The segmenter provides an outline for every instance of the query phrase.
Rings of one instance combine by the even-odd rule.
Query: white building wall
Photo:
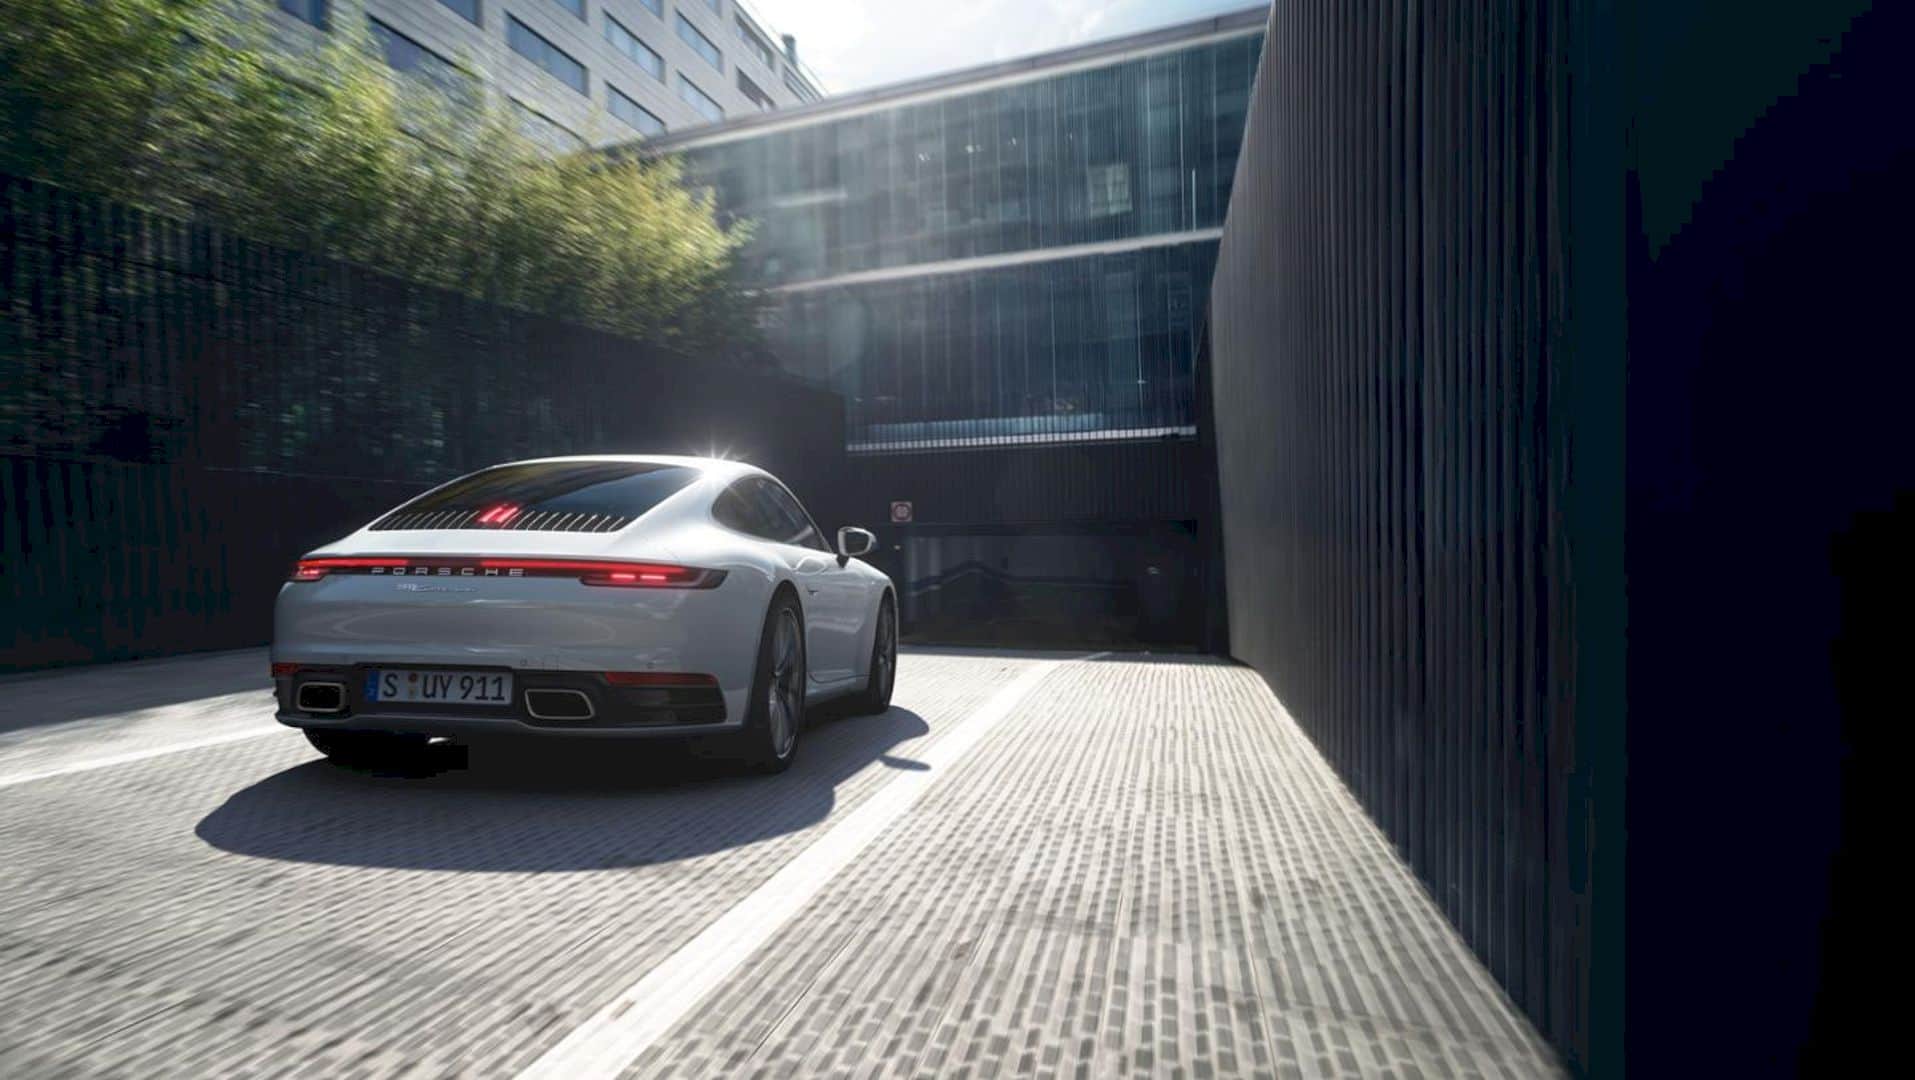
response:
[[[775,53],[776,65],[769,68],[735,31],[738,8],[733,0],[696,0],[660,0],[661,18],[641,0],[585,0],[583,21],[557,0],[480,0],[482,25],[476,25],[439,0],[332,0],[330,16],[334,26],[371,16],[428,49],[473,71],[491,88],[566,128],[593,145],[631,142],[637,133],[609,112],[608,83],[655,115],[672,131],[700,126],[709,122],[679,96],[676,83],[681,72],[723,107],[728,119],[763,111],[739,90],[740,70],[780,107],[799,103],[783,77],[790,66],[775,32],[752,20]],[[515,17],[587,68],[587,94],[582,94],[511,49],[507,43],[508,16]],[[656,79],[607,40],[604,22],[608,12],[664,60],[664,80]],[[674,19],[679,11],[722,51],[722,72],[677,36]],[[275,22],[293,36],[316,33],[307,23],[279,11],[273,0],[263,0]]]

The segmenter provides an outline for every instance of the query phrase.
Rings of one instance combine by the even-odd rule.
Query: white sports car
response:
[[[484,469],[435,488],[300,561],[277,599],[271,661],[280,721],[304,729],[314,746],[334,759],[370,763],[413,750],[435,737],[467,738],[497,733],[606,737],[716,736],[756,769],[779,772],[791,761],[808,705],[848,696],[860,712],[888,708],[897,659],[896,600],[890,579],[859,559],[876,541],[866,529],[839,528],[834,551],[802,505],[777,478],[747,464],[712,459],[653,456],[588,456],[524,461]]]

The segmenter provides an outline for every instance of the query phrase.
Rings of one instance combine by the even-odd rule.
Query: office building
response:
[[[364,19],[394,68],[446,87],[465,82],[456,75],[463,70],[509,104],[526,132],[558,152],[660,136],[677,129],[707,125],[818,99],[820,84],[799,61],[794,39],[776,35],[739,0],[267,0],[271,18],[287,38],[296,41],[335,30],[345,19]]]
[[[909,538],[899,536],[900,572],[928,599],[952,566],[1000,598],[1039,578],[1058,584],[1049,607],[1074,610],[1073,623],[1169,604],[1176,637],[1192,637],[1205,544],[1196,524],[1210,482],[1200,463],[1198,340],[1268,10],[1260,9],[834,98],[651,140],[642,152],[680,154],[690,183],[714,190],[722,213],[757,223],[742,273],[768,296],[767,339],[787,370],[837,388],[847,400],[847,447],[895,501],[912,502]],[[938,489],[927,518],[910,493]],[[1159,500],[1135,497],[1139,486],[1166,491]]]
[[[776,115],[746,118],[657,140],[649,149],[683,154],[692,183],[713,187],[724,212],[757,222],[745,267],[747,283],[770,290],[774,300],[769,336],[790,371],[829,382],[847,396],[853,448],[869,450],[1194,434],[1191,370],[1197,314],[1202,311],[1262,34],[1262,12],[1244,14],[830,100]]]

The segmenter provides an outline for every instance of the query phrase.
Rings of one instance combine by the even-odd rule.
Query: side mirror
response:
[[[876,535],[865,529],[852,526],[846,526],[839,529],[837,535],[837,548],[840,555],[847,558],[865,555],[876,547]]]

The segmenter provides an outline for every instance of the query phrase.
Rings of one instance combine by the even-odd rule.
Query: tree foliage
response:
[[[749,348],[755,325],[752,297],[733,284],[732,268],[746,230],[717,223],[709,197],[687,191],[675,163],[584,153],[555,156],[520,131],[516,116],[475,82],[452,91],[388,69],[364,24],[341,13],[323,44],[310,50],[269,39],[265,17],[246,10],[250,0],[0,0],[0,168],[223,227],[268,242],[328,254],[402,276],[676,347],[735,353]]]

